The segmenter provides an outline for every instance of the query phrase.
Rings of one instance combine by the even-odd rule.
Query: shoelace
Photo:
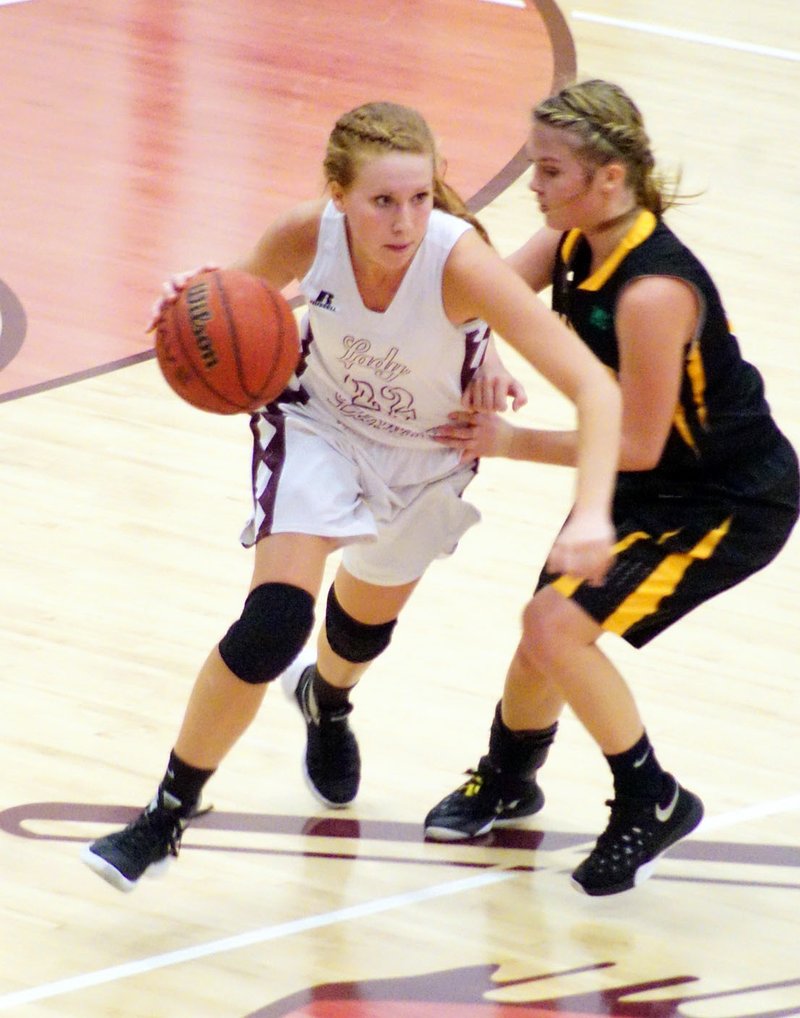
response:
[[[640,823],[647,804],[643,801],[607,800],[606,805],[611,809],[611,814],[607,829],[597,838],[596,851],[606,851],[615,848],[622,844],[628,847],[637,844],[643,848],[647,828]]]
[[[479,795],[489,779],[493,776],[491,770],[479,764],[477,768],[471,768],[463,772],[468,775],[468,780],[459,787],[458,792],[466,797],[473,797]]]
[[[149,860],[152,854],[153,832],[161,838],[167,837],[168,843],[168,850],[171,855],[177,857],[185,824],[178,816],[170,817],[166,810],[154,810],[150,812],[144,812],[126,828],[128,842],[140,859]]]

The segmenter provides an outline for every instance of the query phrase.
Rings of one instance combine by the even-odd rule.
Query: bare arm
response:
[[[294,280],[302,279],[313,261],[324,202],[317,201],[303,204],[278,217],[267,229],[253,249],[230,266],[263,278],[276,289],[282,289]],[[150,332],[156,327],[165,307],[174,302],[181,291],[192,277],[203,270],[218,269],[218,265],[208,263],[192,270],[175,274],[162,285],[161,295],[152,306],[150,319],[146,331]]]
[[[294,280],[302,279],[312,263],[316,247],[324,201],[315,201],[302,204],[277,217],[268,227],[252,250],[240,258],[230,267],[243,270],[264,279],[277,289],[282,289]]]
[[[539,293],[551,284],[561,233],[545,227],[532,236],[523,246],[506,258],[507,263],[516,271],[535,292]]]
[[[610,510],[619,454],[620,396],[617,384],[595,356],[532,292],[518,274],[470,230],[455,245],[445,268],[444,297],[446,311],[454,322],[480,316],[576,407],[578,419],[576,466],[577,470],[575,502],[571,519],[559,537],[551,555],[551,568],[599,579],[606,568],[611,537]],[[602,568],[598,573],[598,564],[602,556]]]
[[[633,281],[625,290],[619,301],[615,320],[620,350],[620,384],[623,404],[622,431],[619,468],[626,471],[648,470],[657,466],[671,428],[678,399],[684,352],[696,331],[699,311],[694,291],[682,281],[670,277],[652,276]],[[553,464],[574,466],[577,462],[579,443],[576,431],[549,431],[515,427],[496,415],[463,416],[453,420],[453,425],[439,430],[440,438],[454,448],[460,448],[465,459],[481,456],[495,456]]]

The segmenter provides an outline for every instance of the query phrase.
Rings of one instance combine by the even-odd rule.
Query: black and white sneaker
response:
[[[673,792],[663,804],[649,800],[619,798],[606,802],[611,810],[608,826],[598,839],[592,852],[573,872],[572,881],[575,888],[591,896],[613,895],[636,887],[652,874],[657,857],[697,827],[703,816],[703,805],[698,796],[679,785],[673,777]]]
[[[281,676],[281,684],[285,693],[298,707],[306,724],[307,740],[303,764],[303,773],[310,790],[323,805],[333,808],[344,808],[353,802],[359,789],[361,768],[359,748],[355,736],[350,727],[348,717],[353,708],[351,704],[334,711],[321,711],[314,700],[312,686],[315,662],[307,653],[302,653]]]
[[[424,823],[425,837],[436,841],[453,841],[479,837],[487,833],[495,826],[502,827],[538,812],[544,806],[544,795],[535,780],[510,779],[490,763],[488,756],[483,756],[476,769],[467,771],[468,780],[438,803],[428,814]]]
[[[97,874],[119,891],[128,892],[133,890],[142,876],[158,876],[164,873],[171,857],[177,857],[183,832],[199,811],[195,808],[188,815],[180,810],[181,802],[160,789],[155,798],[140,815],[123,829],[100,838],[81,850],[81,860]]]

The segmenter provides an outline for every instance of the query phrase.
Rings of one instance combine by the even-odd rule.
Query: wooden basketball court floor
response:
[[[800,445],[798,330],[800,8],[791,0],[674,0],[577,0],[573,3],[460,0],[164,2],[160,0],[25,0],[0,3],[0,380],[3,493],[0,503],[0,635],[4,665],[0,693],[0,1011],[21,1016],[501,1018],[565,1015],[722,1018],[800,1015],[800,645],[796,608],[800,577],[800,533],[768,570],[699,611],[642,653],[607,644],[634,686],[662,762],[705,798],[707,819],[638,890],[605,901],[582,898],[569,887],[568,875],[604,825],[610,785],[604,762],[573,718],[566,716],[543,777],[548,805],[521,828],[471,845],[427,845],[420,836],[423,815],[479,757],[528,592],[570,496],[569,472],[487,460],[469,494],[484,516],[451,559],[434,565],[403,616],[391,648],[362,681],[353,715],[364,758],[363,792],[346,812],[320,812],[301,780],[302,726],[277,690],[208,788],[215,810],[191,828],[169,876],[120,896],[79,863],[79,845],[133,816],[149,797],[163,770],[196,669],[240,607],[251,562],[236,540],[247,511],[249,438],[246,419],[207,416],[178,402],[160,378],[143,325],[163,277],[209,258],[224,263],[251,244],[275,210],[317,192],[324,137],[338,113],[366,99],[388,96],[423,108],[441,139],[451,181],[475,203],[501,251],[511,251],[538,223],[520,155],[531,103],[574,74],[618,79],[641,102],[660,160],[684,168],[684,189],[703,193],[670,220],[715,274],[746,353],[763,371],[777,419]],[[506,352],[530,390],[524,419],[558,426],[570,419],[563,403]]]

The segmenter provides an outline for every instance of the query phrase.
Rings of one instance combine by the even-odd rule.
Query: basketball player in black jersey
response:
[[[523,630],[491,728],[488,751],[463,785],[433,808],[425,820],[426,836],[442,841],[473,837],[538,811],[545,800],[535,778],[553,741],[560,713],[567,703],[597,743],[612,770],[614,791],[608,827],[572,876],[575,887],[593,896],[627,891],[648,876],[657,856],[696,827],[704,813],[701,801],[660,767],[628,685],[596,643],[602,632],[614,632],[637,649],[705,601],[765,567],[784,546],[798,516],[798,470],[796,454],[770,414],[760,373],[742,358],[715,285],[698,259],[678,239],[661,218],[676,196],[657,175],[640,111],[619,86],[596,80],[570,86],[536,106],[528,147],[534,168],[531,184],[547,224],[508,260],[536,292],[553,285],[553,307],[619,379],[623,396],[623,433],[614,514],[617,537],[614,563],[601,586],[544,571],[524,614]],[[439,431],[440,440],[468,456],[493,455],[567,466],[575,462],[575,433],[516,429],[496,415],[463,416]]]

